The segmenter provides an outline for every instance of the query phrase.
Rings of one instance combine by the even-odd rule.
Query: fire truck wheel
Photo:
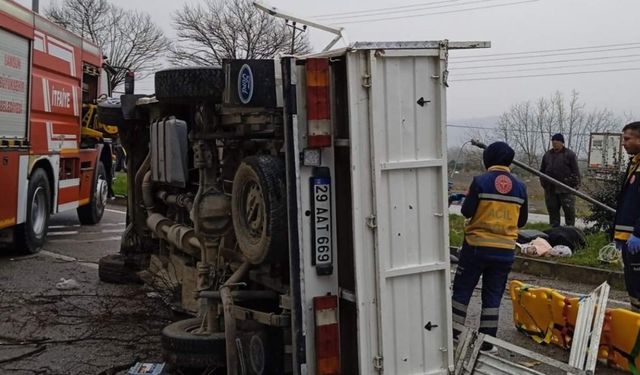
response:
[[[223,69],[208,67],[194,67],[186,68],[170,69],[159,71],[155,74],[155,92],[157,100],[181,103],[197,99],[210,101],[221,104],[225,85],[225,77]]]
[[[200,329],[203,320],[199,318],[193,318],[173,323],[165,327],[162,332],[162,346],[165,359],[169,364],[184,368],[205,368],[211,366],[224,366],[226,361],[225,352],[225,336],[224,332],[218,332],[208,335],[201,335],[196,332]]]
[[[51,210],[51,195],[49,181],[46,172],[42,169],[38,167],[31,175],[29,179],[27,203],[27,215],[26,222],[16,227],[16,242],[18,250],[24,253],[33,254],[40,251],[46,239],[49,218]]]
[[[84,225],[93,225],[99,223],[104,213],[106,207],[108,196],[108,186],[106,178],[106,170],[102,162],[98,162],[96,172],[94,178],[94,188],[91,199],[89,204],[77,208],[77,212],[80,223]]]
[[[282,161],[276,157],[263,155],[245,158],[238,168],[234,178],[232,190],[232,219],[237,241],[241,251],[248,261],[254,264],[279,260],[287,251],[285,169]]]

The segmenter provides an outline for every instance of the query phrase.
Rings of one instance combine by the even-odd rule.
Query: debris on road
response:
[[[160,375],[164,374],[165,365],[164,363],[160,364],[152,363],[138,363],[128,371],[128,375]]]
[[[80,284],[74,279],[73,278],[69,279],[61,278],[59,283],[56,283],[56,289],[61,290],[69,290],[78,289],[80,288]]]

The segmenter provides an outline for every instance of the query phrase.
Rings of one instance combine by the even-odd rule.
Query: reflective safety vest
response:
[[[518,227],[525,226],[528,216],[528,202],[526,185],[511,174],[509,167],[499,166],[494,166],[489,168],[486,173],[474,178],[469,190],[467,197],[463,204],[462,212],[465,217],[470,218],[470,222],[465,228],[465,242],[472,246],[499,249],[514,250],[518,233]],[[507,255],[512,257],[514,253]]]
[[[626,180],[621,191],[618,196],[618,206],[616,211],[616,215],[614,231],[614,240],[627,241],[632,234],[640,238],[640,155],[636,155],[631,161],[627,169]]]

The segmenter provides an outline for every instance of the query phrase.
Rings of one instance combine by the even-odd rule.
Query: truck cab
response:
[[[90,141],[83,129],[84,104],[94,102],[104,88],[100,83],[103,57],[98,47],[13,1],[0,0],[0,174],[2,178],[0,189],[5,199],[0,208],[0,241],[12,243],[17,250],[24,253],[36,253],[45,244],[50,214],[76,209],[81,224],[95,224],[99,222],[105,209],[107,186],[105,164],[110,158],[103,153],[104,140]]]

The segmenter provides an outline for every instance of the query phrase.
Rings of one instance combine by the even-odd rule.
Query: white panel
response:
[[[82,39],[78,35],[74,34],[63,28],[57,25],[43,17],[38,15],[34,18],[36,30],[41,31],[51,36],[53,36],[66,42],[64,44],[80,47],[82,43]]]
[[[44,53],[46,53],[46,35],[43,33],[36,30],[34,30],[34,49],[40,51]]]
[[[53,56],[68,63],[70,70],[70,75],[76,78],[76,66],[75,61],[74,48],[70,45],[66,43],[62,42],[51,37],[49,37],[48,40],[49,42],[47,46],[49,55]]]
[[[75,201],[73,202],[72,202],[61,204],[58,205],[58,212],[62,212],[73,209],[79,207],[79,201]]]
[[[21,155],[19,159],[18,187],[17,221],[16,224],[20,224],[26,222],[27,210],[28,177],[29,157],[28,155]]]
[[[405,56],[397,53],[391,56],[380,53],[370,53],[372,106],[372,128],[375,206],[377,221],[377,252],[381,311],[382,351],[385,374],[418,374],[446,372],[452,364],[449,278],[446,202],[446,173],[444,99],[444,87],[440,80],[430,77],[441,76],[439,57],[412,56],[409,50]],[[415,103],[421,98],[428,102],[423,107]],[[436,327],[431,330],[424,329],[429,322]]]
[[[29,43],[28,39],[23,38],[0,28],[0,138],[25,138],[27,133],[28,101],[29,49]]]
[[[28,24],[29,25],[33,25],[34,21],[34,15],[27,9],[14,2],[10,1],[0,1],[0,11],[8,14]]]
[[[78,178],[71,178],[73,179],[69,179],[61,180],[59,182],[59,187],[60,189],[70,187],[80,186],[80,179]]]
[[[370,140],[370,116],[371,104],[369,90],[362,85],[362,80],[369,72],[367,53],[362,51],[355,53],[347,54],[347,66],[351,159],[353,234],[353,248],[355,268],[356,292],[358,314],[357,318],[358,326],[358,350],[360,374],[375,374],[374,357],[382,355],[380,344],[381,339],[378,321],[379,317],[376,273],[377,273],[374,232],[367,224],[369,216],[374,215],[371,155]]]
[[[85,40],[82,40],[82,46],[83,50],[95,55],[100,56],[101,53],[100,48],[93,44]]]

